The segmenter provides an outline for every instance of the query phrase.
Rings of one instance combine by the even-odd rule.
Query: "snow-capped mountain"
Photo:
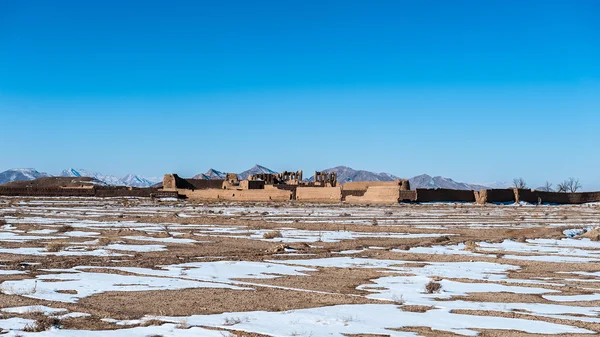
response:
[[[69,168],[64,170],[60,174],[60,176],[69,177],[91,177],[103,182],[108,185],[112,185],[117,186],[126,185],[123,180],[115,176],[109,175],[104,175],[100,173],[96,172],[89,171],[84,169],[79,169]]]
[[[480,185],[464,183],[455,181],[449,178],[438,176],[432,177],[426,174],[416,176],[409,179],[411,189],[420,188],[441,188],[463,190],[476,190],[485,189],[488,187]]]
[[[15,181],[32,180],[43,177],[49,177],[52,176],[44,172],[40,172],[32,168],[17,168],[13,169],[10,169],[6,171],[0,173],[0,185],[3,184]]]
[[[274,174],[279,173],[263,166],[257,164],[253,167],[247,170],[240,173],[239,174],[239,179],[243,180],[247,179],[249,175],[260,174],[264,173],[269,174]]]
[[[69,177],[91,177],[103,182],[108,185],[117,186],[145,187],[149,187],[160,181],[160,179],[154,178],[146,178],[141,176],[129,174],[122,178],[117,177],[112,175],[105,175],[100,173],[82,169],[69,168],[64,170],[60,174],[60,176]]]
[[[127,186],[136,187],[147,187],[151,186],[157,182],[158,181],[152,181],[146,178],[131,174],[129,174],[124,177],[120,180]]]
[[[445,178],[440,176],[433,177],[425,174],[409,178],[411,189],[420,188],[442,188],[466,190],[478,190],[487,188],[486,186],[475,184],[457,182],[449,178]],[[328,172],[333,172],[337,173],[337,178],[340,183],[356,181],[392,181],[400,178],[396,176],[388,173],[378,173],[362,170],[355,170],[349,167],[343,166],[339,166],[333,168],[322,170]],[[314,177],[308,177],[308,182],[313,181]]]
[[[495,182],[479,184],[485,186],[486,186],[493,189],[501,189],[512,188],[513,186],[513,184],[509,182],[499,181]]]

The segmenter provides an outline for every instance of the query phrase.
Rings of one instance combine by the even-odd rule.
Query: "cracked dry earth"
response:
[[[594,204],[571,206],[436,204],[381,206],[311,205],[298,203],[282,204],[204,204],[180,201],[125,198],[0,198],[0,333],[4,336],[431,336],[585,336],[600,333],[600,243],[598,234],[600,206]]]

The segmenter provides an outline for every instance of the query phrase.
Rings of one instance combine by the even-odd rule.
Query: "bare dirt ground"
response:
[[[0,198],[0,333],[9,336],[441,336],[581,336],[600,333],[600,245],[596,228],[600,226],[600,205],[563,206],[442,204],[367,206],[291,204],[200,204],[181,201],[128,198]]]

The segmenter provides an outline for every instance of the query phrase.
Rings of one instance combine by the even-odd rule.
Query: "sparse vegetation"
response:
[[[58,328],[61,326],[60,320],[58,318],[54,317],[45,316],[41,314],[34,323],[26,325],[23,330],[25,332],[40,332],[48,330],[53,327]]]
[[[517,178],[513,179],[513,187],[515,188],[522,189],[527,188],[527,185],[524,179],[519,177],[520,178]]]
[[[425,287],[425,291],[429,294],[438,293],[440,292],[442,287],[440,283],[434,281],[430,281]]]
[[[223,325],[228,326],[232,326],[238,324],[239,324],[242,322],[241,319],[236,317],[237,318],[231,317],[226,317],[224,322]]]
[[[582,187],[580,183],[579,184],[579,180],[572,177],[571,177],[561,183],[558,184],[557,189],[558,187],[558,192],[569,193],[574,193],[581,189]]]
[[[61,225],[57,230],[58,233],[64,233],[69,232],[74,230],[73,226],[69,225]]]
[[[281,232],[277,230],[276,231],[272,231],[266,232],[263,234],[263,238],[266,239],[281,238],[282,236]]]
[[[66,243],[62,242],[53,242],[55,241],[48,243],[45,248],[49,252],[57,252],[61,251],[66,247]]]

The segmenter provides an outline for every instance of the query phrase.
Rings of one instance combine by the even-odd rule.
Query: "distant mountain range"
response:
[[[143,187],[148,187],[160,181],[160,179],[142,177],[137,175],[129,174],[122,178],[110,175],[104,175],[100,173],[82,169],[69,168],[64,170],[56,176],[63,177],[91,177],[107,185],[120,186]],[[31,168],[24,169],[11,169],[0,173],[0,185],[11,182],[16,181],[32,180],[43,177],[49,177],[54,176],[47,173],[41,172]]]
[[[425,174],[409,178],[411,188],[442,188],[466,190],[477,190],[489,188],[488,186],[476,184],[457,182],[449,178],[438,176],[433,177]],[[389,173],[378,173],[362,170],[357,170],[344,166],[338,166],[336,167],[322,170],[328,172],[335,172],[340,183],[356,181],[393,181],[401,178]],[[247,179],[249,174],[268,173],[275,174],[277,172],[258,164],[250,169],[238,174],[240,180]],[[201,173],[193,177],[196,179],[224,179],[226,174],[225,172],[214,170],[212,168],[205,173]],[[493,188],[506,188],[510,185],[498,186],[505,183],[495,183]],[[314,178],[312,176],[305,179],[307,182],[312,182]]]
[[[64,170],[57,176],[66,177],[91,177],[106,185],[140,187],[160,187],[162,183],[162,179],[158,178],[148,178],[133,174],[129,174],[121,178],[111,175],[106,175],[88,170],[69,168]],[[424,174],[409,179],[412,188],[442,188],[466,190],[476,190],[490,188],[509,188],[512,184],[500,182],[485,184],[477,184],[457,182],[449,178]],[[392,181],[400,178],[390,173],[378,173],[362,170],[357,170],[344,166],[339,166],[323,170],[324,171],[337,173],[338,181],[342,183],[356,181]],[[51,177],[52,175],[44,172],[40,172],[32,168],[22,168],[20,169],[11,169],[0,173],[0,185],[10,182],[19,181],[32,180],[43,177]],[[258,164],[253,167],[238,174],[240,180],[247,179],[248,175],[254,174],[267,173],[275,174],[277,172]],[[225,179],[226,172],[217,170],[211,168],[205,173],[201,173],[193,177],[196,179],[206,179],[210,180]],[[311,182],[314,178],[311,175],[304,180]],[[538,190],[542,190],[541,186]]]
[[[46,177],[50,177],[49,173],[40,172],[32,168],[22,168],[18,169],[10,169],[6,171],[0,173],[0,185],[10,182],[16,181],[33,180],[39,178]]]
[[[339,166],[324,170],[322,171],[329,172],[333,172],[337,173],[337,179],[339,183],[358,181],[393,181],[399,178],[394,175],[386,173],[376,173],[363,170],[355,170],[349,167],[343,166]],[[315,179],[313,176],[310,177],[305,180],[311,182]]]
[[[412,189],[417,188],[441,188],[465,190],[478,190],[487,188],[486,186],[480,185],[457,182],[449,178],[438,176],[433,177],[426,174],[416,176],[409,179],[410,185]],[[340,166],[323,170],[327,172],[333,172],[337,173],[337,178],[340,183],[356,181],[392,181],[400,178],[392,174],[386,173],[377,173],[361,170],[357,170],[344,166]],[[314,177],[310,177],[307,181],[312,181]]]

